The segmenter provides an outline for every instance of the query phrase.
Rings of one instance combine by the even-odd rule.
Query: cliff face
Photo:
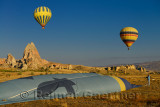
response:
[[[22,68],[24,69],[29,68],[34,69],[38,69],[38,68],[43,66],[49,62],[43,59],[41,59],[41,58],[38,51],[33,42],[32,42],[28,44],[25,49],[23,54],[23,58],[21,60],[22,64]]]

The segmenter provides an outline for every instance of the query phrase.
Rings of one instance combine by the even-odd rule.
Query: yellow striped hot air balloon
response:
[[[42,6],[37,8],[36,8],[34,12],[34,17],[37,22],[42,26],[42,29],[46,29],[44,28],[46,24],[47,24],[50,19],[52,15],[51,11],[48,7]]]
[[[123,28],[120,32],[120,36],[122,40],[126,45],[128,47],[128,51],[130,46],[131,47],[133,43],[137,40],[138,36],[138,32],[137,29],[136,29],[132,27],[127,27]]]

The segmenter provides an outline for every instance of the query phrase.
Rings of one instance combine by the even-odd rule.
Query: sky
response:
[[[160,61],[160,32],[160,0],[0,0],[0,43],[0,58],[6,58],[8,53],[10,53],[17,59],[21,59],[25,48],[28,43],[33,42],[36,46],[42,58],[54,62],[63,63],[67,64],[71,64],[91,66],[106,66],[116,64],[128,64],[145,62],[152,61]],[[120,40],[120,30],[125,27],[133,27],[137,29],[139,33],[139,36],[136,42],[131,46],[131,50],[128,50],[124,43]],[[51,9],[52,13],[52,17],[44,29],[37,23],[33,16],[34,10],[41,6],[45,6]]]

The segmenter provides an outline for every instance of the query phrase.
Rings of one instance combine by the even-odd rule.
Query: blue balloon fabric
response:
[[[106,94],[114,92],[118,92],[127,90],[133,88],[139,87],[139,85],[135,85],[131,84],[126,80],[122,78],[111,76],[102,75],[94,73],[77,73],[73,74],[57,74],[43,75],[21,78],[0,83],[0,105],[9,104],[13,103],[30,101],[44,99],[64,98],[65,97],[75,97],[92,96]]]

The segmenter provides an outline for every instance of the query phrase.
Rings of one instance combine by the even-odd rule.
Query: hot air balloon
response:
[[[36,8],[34,12],[34,17],[37,22],[42,26],[42,29],[46,29],[44,28],[46,24],[47,24],[50,19],[52,15],[51,11],[48,7],[42,6],[37,8]]]
[[[94,73],[77,73],[73,74],[55,74],[43,75],[26,77],[8,81],[0,83],[0,105],[2,105],[20,102],[24,102],[36,100],[45,99],[63,98],[68,97],[78,97],[93,96],[100,95],[117,92],[123,91],[134,88],[139,87],[141,87],[141,85],[137,85],[131,84],[126,80],[122,78],[114,76],[101,75]]]
[[[138,36],[138,32],[137,29],[136,29],[132,27],[127,27],[123,28],[120,32],[120,36],[122,40],[126,45],[128,47],[128,51],[130,46],[131,47],[133,43],[137,40]]]

